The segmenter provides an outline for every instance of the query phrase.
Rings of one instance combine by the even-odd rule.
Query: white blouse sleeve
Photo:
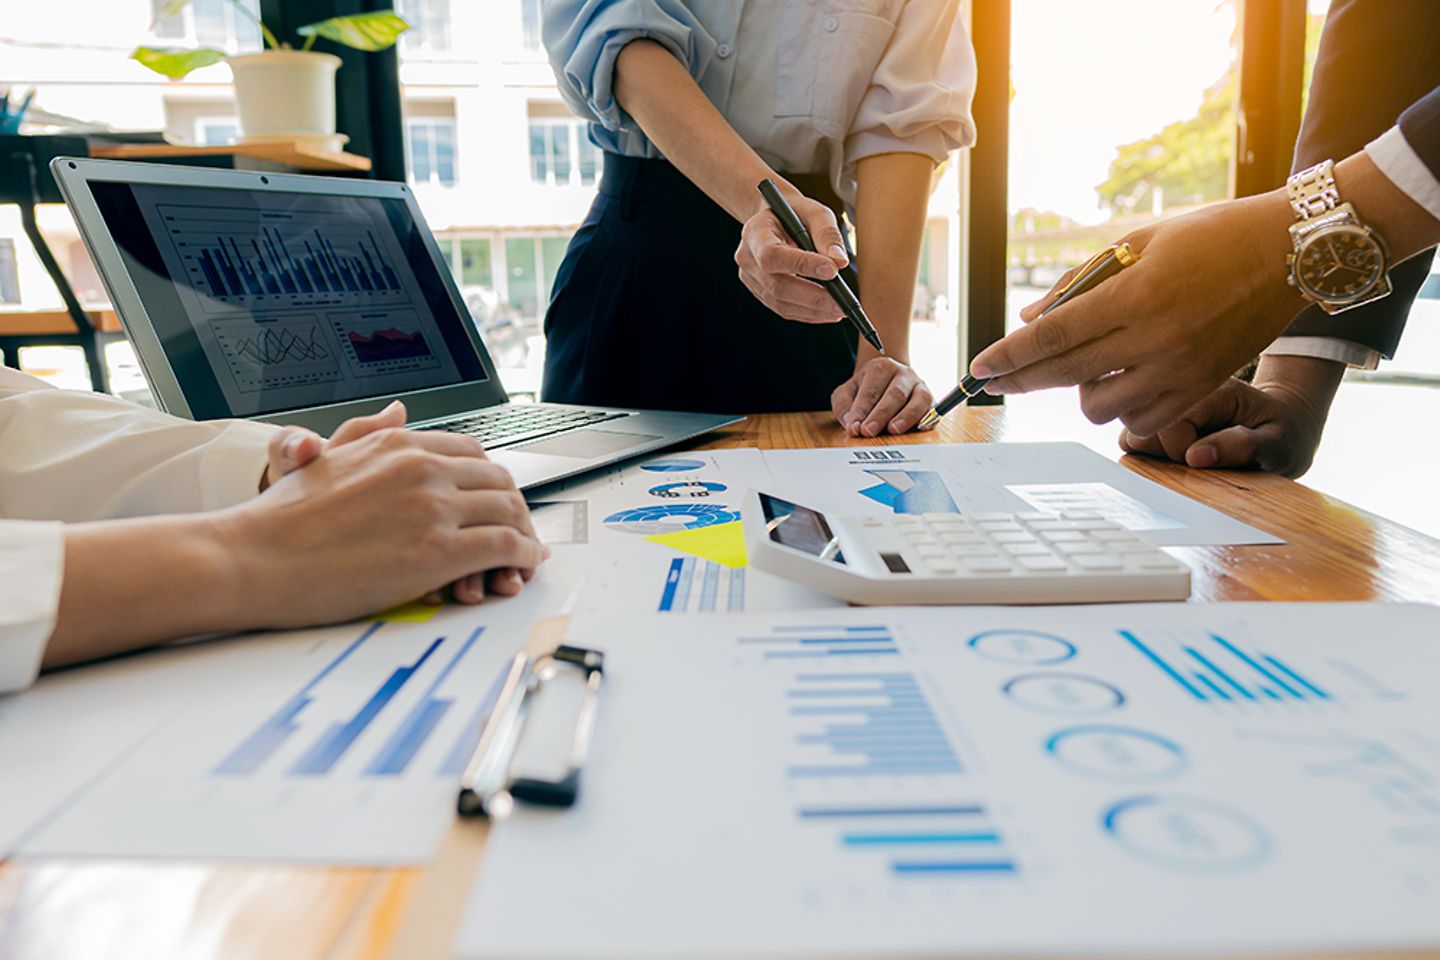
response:
[[[194,422],[181,419],[107,395],[55,389],[12,370],[0,369],[0,518],[75,522],[147,515],[197,512],[224,508],[255,496],[266,461],[268,441],[277,427],[243,421]]]
[[[36,679],[46,644],[54,626],[63,575],[63,524],[0,520],[0,694],[25,688]]]
[[[953,150],[973,144],[976,135],[970,109],[976,82],[976,68],[973,50],[962,17],[959,0],[907,0],[886,49],[851,124],[844,150],[847,166],[867,156],[899,152],[923,153],[939,164]]]

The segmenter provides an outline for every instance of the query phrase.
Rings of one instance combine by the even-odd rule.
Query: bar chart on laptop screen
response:
[[[348,306],[389,306],[410,301],[392,246],[382,239],[383,230],[368,216],[351,211],[299,208],[274,210],[251,207],[197,206],[182,204],[158,204],[156,210],[192,289],[200,293],[207,312],[220,313],[242,308],[304,306],[318,304]]]

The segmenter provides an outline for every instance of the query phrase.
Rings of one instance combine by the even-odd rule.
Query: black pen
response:
[[[861,336],[880,353],[884,354],[884,348],[878,333],[866,314],[857,297],[838,273],[834,278],[827,280],[817,280],[829,293]],[[796,245],[809,252],[818,252],[811,237],[803,223],[771,179],[767,178],[758,183],[758,189],[788,236]]]
[[[1121,242],[1108,247],[1081,266],[1068,284],[1059,291],[1055,300],[1040,313],[1042,317],[1071,299],[1093,288],[1103,281],[1139,259],[1128,243]],[[934,405],[920,421],[917,428],[924,429],[937,422],[957,406],[982,393],[989,379],[975,377],[967,373],[960,384]]]

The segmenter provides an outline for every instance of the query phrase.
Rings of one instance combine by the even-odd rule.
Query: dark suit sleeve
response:
[[[1440,180],[1440,85],[1425,97],[1411,106],[1401,116],[1398,125],[1405,139],[1436,180]]]
[[[1335,0],[1325,23],[1310,88],[1309,103],[1298,141],[1293,168],[1298,171],[1326,159],[1339,160],[1358,152],[1396,123],[1402,113],[1440,86],[1440,3],[1435,0]],[[1391,268],[1391,296],[1333,317],[1314,305],[1302,312],[1284,335],[1335,337],[1363,344],[1389,358],[1393,355],[1416,295],[1428,276],[1433,256],[1432,249]],[[1410,123],[1418,129],[1427,128],[1432,148],[1439,139],[1431,104],[1428,123],[1422,114]],[[1419,153],[1422,147],[1407,133],[1407,138]]]

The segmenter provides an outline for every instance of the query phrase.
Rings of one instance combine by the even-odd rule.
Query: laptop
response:
[[[50,164],[161,409],[189,419],[241,418],[305,426],[327,435],[348,418],[376,412],[397,398],[405,402],[412,428],[445,430],[476,436],[524,490],[653,451],[743,420],[737,416],[509,402],[491,358],[409,187],[398,183],[59,157]]]

